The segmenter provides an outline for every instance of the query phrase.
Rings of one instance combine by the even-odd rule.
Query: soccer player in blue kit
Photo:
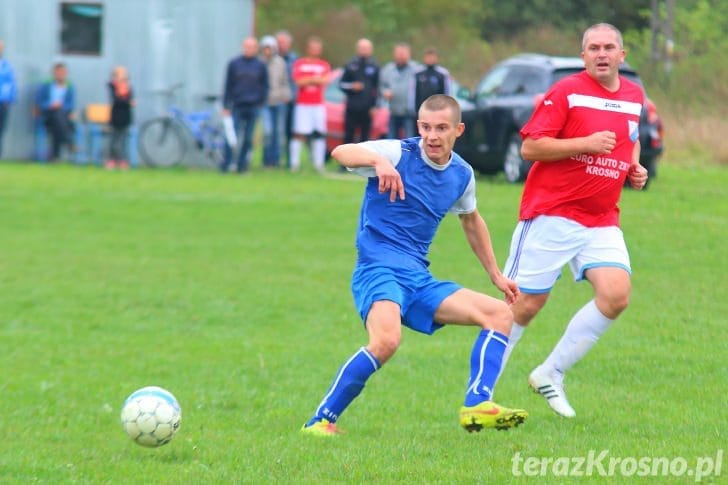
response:
[[[356,241],[358,256],[351,283],[355,303],[369,336],[368,345],[359,349],[342,365],[313,416],[302,428],[303,433],[324,436],[337,436],[336,422],[346,408],[360,393],[369,377],[391,358],[400,344],[403,325],[422,333],[431,334],[446,324],[469,325],[481,328],[474,344],[470,360],[470,376],[463,405],[460,411],[460,424],[468,431],[479,431],[483,428],[509,429],[522,423],[529,416],[524,410],[504,408],[491,400],[511,328],[512,316],[509,306],[520,294],[516,283],[503,275],[498,268],[487,226],[476,207],[474,174],[472,168],[452,150],[456,139],[464,130],[459,105],[454,98],[444,95],[434,95],[423,101],[418,114],[419,137],[401,140],[381,140],[342,145],[334,149],[332,156],[344,166],[368,179],[361,211]],[[448,212],[458,215],[470,246],[493,283],[505,296],[505,301],[462,287],[454,282],[436,280],[429,271],[428,251],[439,224]]]

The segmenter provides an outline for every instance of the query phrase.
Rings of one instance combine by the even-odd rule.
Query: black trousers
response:
[[[55,160],[60,158],[60,153],[63,145],[68,145],[69,150],[73,151],[73,137],[75,129],[68,113],[60,109],[49,110],[44,113],[44,122],[51,139],[51,148],[50,159]]]
[[[352,143],[356,141],[364,141],[369,140],[371,124],[370,110],[352,109],[347,106],[345,113],[345,124],[344,143]],[[359,134],[359,138],[355,140],[355,136],[358,129]]]
[[[127,154],[127,140],[129,132],[129,126],[123,127],[112,127],[110,137],[109,147],[110,159],[114,161],[128,161],[129,158]]]

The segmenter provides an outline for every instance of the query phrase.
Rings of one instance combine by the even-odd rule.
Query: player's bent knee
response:
[[[515,322],[522,326],[527,326],[543,307],[548,299],[548,293],[536,294],[528,294],[522,293],[516,302],[511,308]]]
[[[629,304],[630,300],[630,294],[629,292],[625,292],[625,293],[618,295],[615,302],[614,303],[615,306],[620,312],[626,309]]]
[[[373,304],[367,317],[366,327],[369,334],[369,349],[382,364],[393,355],[399,346],[401,341],[402,331],[399,311],[399,306],[393,302],[385,301],[380,301]]]
[[[379,361],[382,364],[392,357],[398,348],[401,342],[401,334],[389,334],[387,335],[380,335],[371,339],[368,347],[370,351]]]
[[[482,326],[485,329],[491,329],[508,336],[509,336],[513,320],[513,314],[508,304],[502,301],[498,301],[488,313],[486,317],[485,322]]]
[[[607,317],[611,319],[617,318],[627,307],[629,304],[630,294],[627,290],[626,292],[618,292],[607,295],[601,295],[597,296],[596,303],[600,311]]]

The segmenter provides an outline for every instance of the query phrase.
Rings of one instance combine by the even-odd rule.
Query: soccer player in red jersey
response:
[[[576,413],[567,400],[563,387],[564,373],[581,359],[627,306],[631,290],[629,256],[619,224],[618,202],[625,179],[636,189],[644,188],[648,173],[639,163],[639,123],[644,95],[641,87],[619,75],[619,68],[626,56],[620,31],[611,24],[601,23],[588,27],[583,36],[581,55],[585,65],[585,71],[563,79],[552,86],[521,131],[523,158],[535,161],[525,183],[520,209],[519,221],[514,233],[504,273],[518,283],[522,295],[512,306],[514,322],[504,363],[526,327],[546,303],[548,296],[564,265],[569,265],[576,281],[586,279],[593,287],[595,297],[574,315],[561,338],[545,361],[533,370],[528,379],[530,386],[544,397],[555,412],[563,417],[573,417]]]
[[[290,144],[290,169],[297,172],[300,168],[300,153],[306,137],[310,137],[312,163],[317,171],[323,171],[326,155],[326,114],[324,98],[324,92],[330,79],[330,64],[321,57],[323,50],[323,41],[317,37],[310,37],[307,43],[307,55],[295,61],[292,67],[292,77],[298,88],[298,92],[293,117],[293,138]]]

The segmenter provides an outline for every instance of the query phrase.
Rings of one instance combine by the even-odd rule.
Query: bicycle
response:
[[[170,102],[165,114],[148,120],[142,124],[139,130],[138,141],[139,152],[145,163],[153,167],[170,167],[181,163],[186,160],[191,144],[195,144],[198,150],[202,151],[207,164],[219,167],[223,159],[226,141],[224,132],[220,124],[215,122],[212,110],[206,111],[186,112]],[[183,87],[183,83],[178,83],[161,92],[168,97],[173,97],[175,91]],[[219,96],[207,95],[202,98],[208,103],[214,103]]]

